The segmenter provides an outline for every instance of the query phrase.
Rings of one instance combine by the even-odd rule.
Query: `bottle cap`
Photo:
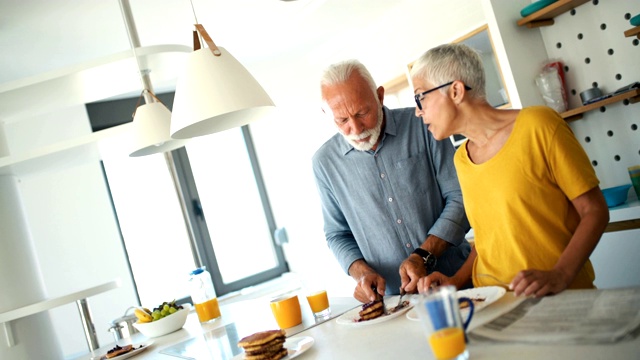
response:
[[[206,268],[202,267],[192,271],[190,274],[191,275],[197,275],[203,273],[205,269]]]

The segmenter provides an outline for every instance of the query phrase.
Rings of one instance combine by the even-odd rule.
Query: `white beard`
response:
[[[345,135],[343,132],[342,134],[346,141],[351,145],[357,150],[362,151],[368,151],[372,149],[377,143],[380,136],[383,122],[383,111],[381,106],[378,112],[378,120],[374,128],[363,131],[360,135]],[[357,142],[362,139],[369,137],[371,138],[366,142]]]

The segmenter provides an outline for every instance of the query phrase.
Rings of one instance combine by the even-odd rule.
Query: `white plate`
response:
[[[473,300],[475,298],[484,298],[485,300],[481,302],[474,302],[474,313],[479,311],[502,297],[506,293],[506,289],[498,286],[489,286],[485,287],[481,287],[457,291],[458,298],[463,297],[467,297]],[[419,321],[417,311],[413,310],[407,313],[406,317],[411,320],[415,321]],[[461,315],[463,319],[467,317],[468,308],[461,309]]]
[[[140,353],[141,352],[146,350],[153,342],[149,342],[145,343],[137,344],[133,346],[135,349],[127,353],[108,359],[109,360],[122,360],[127,359]],[[99,360],[106,359],[106,354],[105,354],[102,355],[93,359]]]
[[[295,336],[290,338],[287,338],[284,344],[285,348],[287,348],[288,352],[288,356],[283,359],[292,359],[300,355],[306,351],[313,346],[314,342],[315,342],[313,338],[309,336]]]
[[[302,354],[312,347],[315,341],[312,337],[308,336],[293,336],[295,337],[286,338],[284,345],[288,352],[287,356],[283,358],[284,360],[291,359],[295,358]],[[233,357],[232,360],[239,360],[244,359],[244,352],[241,353]]]
[[[343,314],[335,320],[336,322],[343,325],[356,326],[363,326],[372,325],[387,321],[400,316],[413,307],[413,303],[409,303],[407,306],[391,314],[386,314],[374,319],[360,322],[356,321],[360,318],[359,313],[363,308],[359,306]],[[386,309],[388,309],[396,306],[400,295],[388,297],[384,300]],[[409,300],[407,296],[404,297],[408,300]]]

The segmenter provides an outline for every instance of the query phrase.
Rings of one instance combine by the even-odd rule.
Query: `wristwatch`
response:
[[[437,260],[435,256],[436,255],[434,255],[428,251],[418,247],[413,252],[413,253],[418,255],[419,256],[423,259],[424,265],[427,271],[431,271],[435,268]]]

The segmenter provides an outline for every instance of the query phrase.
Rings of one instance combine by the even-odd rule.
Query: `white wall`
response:
[[[109,199],[98,156],[96,151],[94,156],[81,157],[75,161],[57,164],[48,171],[30,173],[19,178],[19,188],[42,276],[47,297],[54,298],[119,279],[122,284],[120,288],[88,298],[99,343],[104,344],[112,342],[115,338],[107,330],[109,322],[121,316],[128,307],[137,303],[132,281]],[[18,153],[91,133],[86,108],[82,105],[63,109],[57,112],[5,124],[5,130],[11,153]],[[86,353],[88,349],[76,304],[72,303],[49,311],[55,332],[65,355]]]

